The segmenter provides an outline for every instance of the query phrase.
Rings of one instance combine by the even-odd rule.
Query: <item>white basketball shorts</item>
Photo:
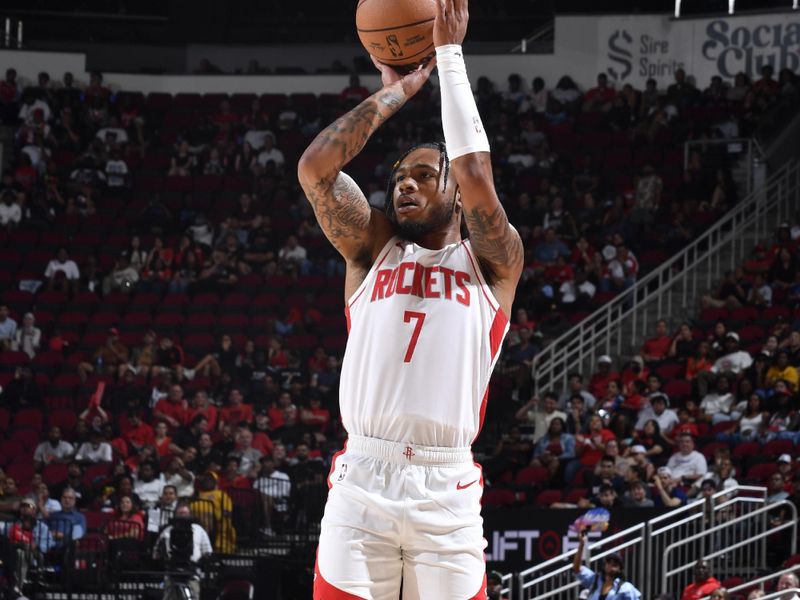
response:
[[[350,435],[343,451],[334,457],[329,478],[330,491],[322,521],[314,584],[314,600],[399,600],[402,591],[402,600],[486,600],[483,524],[480,509],[483,481],[480,465],[474,464],[470,448],[438,448],[399,443]]]

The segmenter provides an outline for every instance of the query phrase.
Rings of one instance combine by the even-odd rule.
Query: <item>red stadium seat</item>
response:
[[[525,485],[532,486],[547,481],[550,477],[550,473],[548,469],[541,467],[525,467],[518,471],[515,477],[514,482],[519,485]]]
[[[682,365],[675,363],[660,364],[654,372],[666,382],[683,374],[685,370]]]
[[[565,495],[563,501],[572,504],[576,504],[582,498],[587,498],[590,491],[586,488],[573,488],[570,492]]]
[[[761,449],[761,454],[772,457],[776,457],[782,454],[787,453],[791,455],[794,451],[794,445],[792,441],[787,439],[775,439],[777,440],[772,440],[764,444]]]
[[[686,398],[690,396],[692,391],[692,386],[690,382],[679,379],[673,379],[666,383],[663,390],[671,400],[676,400]]]
[[[40,430],[25,427],[27,428],[14,429],[9,436],[9,440],[18,442],[26,451],[32,452],[38,444],[40,440]]]
[[[536,497],[535,502],[537,506],[548,507],[556,502],[560,502],[564,496],[562,490],[552,489],[541,491]]]
[[[761,451],[761,445],[756,442],[744,442],[736,445],[732,452],[732,458],[737,459],[742,459],[753,456],[757,456]]]
[[[61,428],[63,432],[67,433],[73,431],[77,424],[77,416],[74,410],[68,409],[53,409],[48,416],[48,426],[51,427],[56,426]]]
[[[481,501],[482,505],[489,507],[506,507],[514,505],[516,502],[516,495],[512,490],[504,489],[491,489],[484,491]]]
[[[49,487],[60,483],[66,480],[68,475],[67,470],[67,463],[53,463],[44,467],[42,471],[42,479]]]
[[[20,487],[28,486],[35,472],[34,465],[30,462],[21,461],[10,464],[6,467],[6,471],[7,475],[15,480]]]
[[[37,432],[42,430],[44,419],[42,411],[37,408],[24,408],[19,410],[14,414],[13,427],[29,427],[35,429]]]
[[[4,432],[8,430],[10,423],[10,414],[8,410],[4,407],[0,407],[0,432]]]
[[[777,471],[777,465],[773,462],[766,462],[762,463],[757,463],[748,469],[745,478],[758,482],[762,482],[768,479],[771,475]]]
[[[700,451],[704,456],[707,460],[713,460],[715,451],[721,448],[727,448],[730,446],[725,442],[712,442],[704,445],[700,450]]]

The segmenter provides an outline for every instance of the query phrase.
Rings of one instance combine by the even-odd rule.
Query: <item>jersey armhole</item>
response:
[[[392,248],[398,241],[398,237],[395,235],[389,239],[379,254],[379,258],[371,267],[362,282],[356,290],[346,301],[345,310],[349,310],[359,298],[367,287],[374,272],[383,264]]]
[[[468,238],[462,241],[462,243],[467,254],[469,262],[479,281],[483,293],[492,309],[501,314],[508,320],[508,315],[505,315],[503,310],[493,292],[490,285],[486,281],[476,257],[473,252]]]

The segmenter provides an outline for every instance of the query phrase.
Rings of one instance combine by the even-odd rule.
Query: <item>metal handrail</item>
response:
[[[696,502],[670,511],[590,544],[588,548],[591,554],[590,564],[619,549],[640,546],[635,553],[625,553],[626,559],[631,561],[632,569],[628,569],[641,584],[640,589],[644,597],[651,597],[661,578],[657,569],[647,569],[646,565],[652,565],[668,553],[657,541],[669,542],[671,538],[661,536],[668,531],[678,529],[686,533],[685,539],[699,539],[703,536],[713,535],[719,530],[705,524],[706,516],[713,524],[716,514],[726,514],[737,507],[750,512],[737,517],[736,524],[758,517],[762,511],[772,510],[780,504],[766,505],[766,489],[762,487],[746,486],[737,486],[716,493],[702,502]],[[565,575],[571,568],[571,563],[577,550],[573,549],[520,572],[517,576],[515,588],[518,595],[510,598],[526,598],[525,593],[536,593],[536,599],[555,598],[579,585],[577,581],[564,581]],[[693,521],[703,530],[695,534],[680,527]],[[549,581],[555,586],[545,591],[533,588]],[[756,506],[755,510],[749,510],[749,506]],[[733,519],[724,523],[733,523]]]
[[[761,240],[768,230],[772,231],[792,209],[791,202],[800,202],[800,162],[792,159],[769,177],[762,189],[757,189],[680,252],[640,279],[631,287],[555,339],[533,359],[532,374],[540,389],[565,389],[569,373],[585,371],[598,353],[612,354],[612,344],[617,355],[622,353],[622,331],[627,325],[630,329],[627,344],[630,348],[644,330],[648,330],[648,310],[655,307],[660,315],[672,315],[673,295],[680,295],[674,301],[683,310],[693,305],[699,294],[708,289],[720,278],[723,270],[735,268],[749,249],[745,247],[746,233],[754,233],[756,240]],[[721,257],[724,250],[730,253],[729,261],[723,261]]]
[[[723,555],[731,550],[751,544],[755,540],[762,539],[785,529],[793,529],[794,531],[791,537],[791,553],[795,554],[796,546],[797,514],[795,505],[787,500],[768,504],[751,512],[706,529],[700,533],[684,538],[670,545],[665,549],[662,560],[662,589],[667,589],[667,580],[672,576],[692,568],[692,564],[685,564],[674,569],[668,569],[670,555],[674,550],[718,532],[737,525],[757,515],[771,512],[783,506],[789,507],[792,514],[792,518],[781,524],[758,534],[752,535],[748,538],[732,544],[728,544],[725,548],[704,555],[703,558],[708,559]]]
[[[727,588],[729,592],[735,592],[756,586],[762,588],[762,584],[772,579],[778,578],[784,574],[791,573],[796,573],[798,569],[797,564],[778,571],[770,573],[755,579],[750,580],[729,588]],[[710,596],[706,596],[700,600],[709,600]],[[785,590],[779,593],[785,593],[792,590]]]

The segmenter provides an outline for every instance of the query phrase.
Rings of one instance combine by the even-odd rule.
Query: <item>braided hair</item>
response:
[[[390,221],[394,222],[395,218],[393,196],[395,185],[395,175],[401,163],[413,152],[422,148],[426,148],[438,150],[440,155],[439,166],[440,172],[444,171],[444,191],[446,191],[450,168],[450,162],[444,142],[422,142],[411,147],[402,154],[394,163],[389,177],[385,199],[385,212]]]

